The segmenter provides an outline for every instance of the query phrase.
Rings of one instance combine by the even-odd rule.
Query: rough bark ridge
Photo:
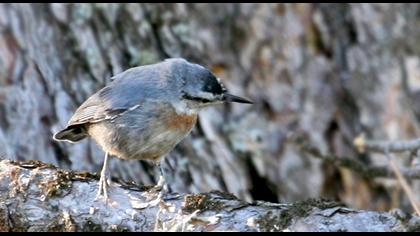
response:
[[[278,204],[263,202],[246,203],[232,195],[220,192],[215,192],[196,194],[167,194],[161,195],[155,189],[142,190],[132,185],[111,184],[110,199],[107,203],[103,200],[94,201],[97,188],[97,177],[84,172],[70,172],[36,161],[21,162],[2,160],[0,164],[0,231],[7,231],[243,231],[411,231],[420,229],[420,218],[405,215],[353,210],[338,203],[324,200],[310,200],[288,204]]]
[[[359,160],[366,165],[382,166],[386,163],[381,155],[358,154],[351,141],[363,131],[371,139],[389,140],[408,139],[420,136],[418,124],[419,110],[415,103],[420,88],[419,35],[420,4],[56,4],[47,4],[0,4],[0,156],[17,160],[39,160],[67,169],[85,171],[99,171],[105,154],[92,142],[87,140],[75,145],[57,143],[52,140],[52,134],[64,126],[76,107],[92,93],[106,84],[111,76],[130,67],[159,61],[164,58],[181,56],[209,67],[219,75],[233,93],[249,97],[256,102],[254,106],[228,106],[209,109],[200,114],[198,128],[167,157],[163,166],[170,186],[176,193],[207,192],[215,189],[230,192],[244,200],[294,201],[300,199],[322,196],[338,199],[353,207],[365,209],[389,210],[395,207],[411,210],[408,200],[394,178],[367,178],[345,167],[338,167],[329,162],[314,158],[286,141],[288,132],[298,132],[323,152]],[[110,166],[112,176],[143,184],[155,184],[158,168],[143,162],[113,160]],[[400,158],[399,165],[406,167],[418,163],[418,156]],[[417,196],[420,196],[419,180],[410,182]]]

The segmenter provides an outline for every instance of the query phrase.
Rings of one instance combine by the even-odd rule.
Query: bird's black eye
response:
[[[203,88],[202,88],[204,92],[208,92],[212,94],[218,95],[222,94],[225,90],[223,86],[215,76],[209,72],[208,73],[204,80],[204,84]]]

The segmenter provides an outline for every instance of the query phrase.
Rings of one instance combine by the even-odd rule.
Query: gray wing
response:
[[[116,107],[113,101],[113,96],[108,96],[105,94],[109,93],[112,88],[106,87],[97,93],[93,95],[88,99],[76,110],[74,114],[68,122],[68,126],[87,123],[95,123],[103,120],[112,118],[112,117],[125,111],[130,108],[126,106]]]
[[[87,123],[94,123],[113,118],[119,114],[126,111],[140,106],[145,102],[157,99],[163,96],[167,96],[163,85],[164,81],[159,78],[159,70],[154,69],[149,66],[143,66],[134,68],[128,70],[113,77],[112,83],[100,90],[85,101],[76,111],[68,123],[68,126]]]
[[[66,128],[54,134],[53,139],[59,141],[63,141],[76,142],[88,137],[87,127],[83,124],[99,122],[107,119],[111,119],[130,109],[130,104],[139,103],[143,100],[139,96],[129,101],[130,102],[121,103],[117,96],[121,89],[118,89],[119,86],[114,86],[110,85],[100,90],[89,98],[79,107],[71,118]]]

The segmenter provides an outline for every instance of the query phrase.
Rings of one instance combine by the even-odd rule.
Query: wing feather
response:
[[[154,69],[150,66],[142,66],[140,67],[132,68],[115,76],[111,83],[94,94],[85,101],[76,111],[68,123],[68,126],[73,125],[89,123],[94,123],[109,119],[112,119],[123,113],[137,108],[147,101],[153,100],[160,96],[164,96],[161,89],[159,89],[161,81],[155,78],[161,77],[157,73],[163,70],[158,70]]]

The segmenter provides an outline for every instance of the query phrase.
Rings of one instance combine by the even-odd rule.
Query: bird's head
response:
[[[179,58],[182,69],[182,78],[182,83],[180,95],[180,99],[191,109],[200,109],[209,106],[229,102],[244,103],[253,104],[250,100],[230,94],[219,78],[214,75],[211,71],[200,65],[187,62],[188,61]]]

